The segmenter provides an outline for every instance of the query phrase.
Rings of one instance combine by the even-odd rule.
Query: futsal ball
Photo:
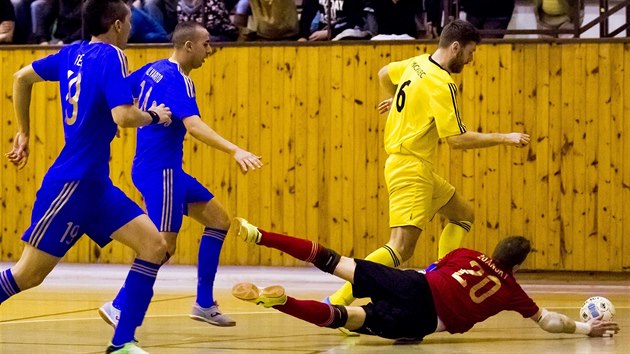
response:
[[[599,296],[595,296],[587,299],[582,306],[580,310],[580,318],[585,322],[586,322],[593,318],[597,318],[601,315],[603,315],[600,320],[605,321],[610,321],[614,317],[615,311],[614,306],[611,301],[604,297]]]

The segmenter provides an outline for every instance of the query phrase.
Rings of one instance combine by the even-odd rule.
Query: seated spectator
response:
[[[83,38],[82,31],[82,0],[34,0],[31,5],[33,28],[33,35],[37,43],[44,44],[69,44],[79,41]],[[50,32],[54,22],[54,33]]]
[[[414,0],[366,0],[367,7],[371,9],[367,15],[367,27],[370,32],[379,35],[373,40],[382,39],[413,39],[418,38],[418,25],[416,19],[423,13],[423,5],[422,1]]]
[[[229,13],[223,0],[180,0],[177,9],[178,22],[191,21],[195,21],[204,25],[211,35],[211,41],[217,42],[228,41],[235,41],[238,37],[238,28],[234,26],[230,20]]]
[[[15,24],[15,14],[13,5],[10,0],[0,0],[0,43],[12,43],[13,39]]]
[[[177,10],[178,0],[136,0],[133,5],[147,14],[168,33],[172,33],[177,22]]]
[[[547,29],[573,29],[577,26],[580,26],[582,22],[584,14],[584,0],[534,0],[534,8],[537,20],[538,28]]]
[[[298,31],[298,22],[297,9],[295,4],[295,0],[249,0],[253,17],[254,26],[257,37],[268,40],[297,39]]]
[[[52,39],[52,30],[55,20],[56,9],[58,6],[57,0],[33,0],[31,4],[32,33],[31,38],[34,43],[41,44],[48,44]]]
[[[483,30],[506,30],[512,17],[515,5],[515,0],[503,0],[499,1],[493,0],[461,0],[462,10],[466,12],[466,20],[472,24],[478,29]],[[504,34],[482,34],[483,37],[490,38],[503,38]]]
[[[132,6],[131,11],[131,32],[129,38],[129,43],[165,43],[170,42],[168,35],[163,27],[154,19],[150,15],[138,8]]]
[[[248,25],[248,18],[250,13],[250,7],[249,0],[238,0],[234,6],[230,6],[232,2],[226,0],[226,4],[227,8],[233,7],[233,21],[232,21],[234,25],[240,28],[246,28]],[[273,0],[269,0],[269,4],[273,2]]]
[[[365,18],[371,10],[366,5],[366,0],[331,0],[330,19],[326,7],[327,0],[304,0],[302,12],[299,24],[299,41],[315,41],[328,40],[328,31],[330,27],[333,40],[348,39],[369,39],[371,35],[367,28]],[[311,31],[311,24],[318,11],[322,14],[322,20],[319,22],[317,31]]]
[[[28,42],[30,38],[31,34],[31,13],[30,8],[32,0],[11,0],[14,10],[15,19],[15,23],[13,37],[13,43],[19,44],[23,44]]]
[[[456,11],[455,0],[425,0],[426,21],[425,22],[425,38],[438,38],[444,25],[445,25],[455,19],[453,15]],[[445,10],[448,10],[448,17],[445,13]],[[447,8],[444,8],[446,4]]]

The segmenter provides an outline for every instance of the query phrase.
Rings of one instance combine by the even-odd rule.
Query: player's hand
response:
[[[243,173],[247,173],[250,170],[254,170],[257,168],[261,168],[263,165],[260,160],[262,157],[253,154],[245,150],[238,148],[234,153],[233,157],[236,161],[241,167]]]
[[[600,317],[591,319],[587,323],[591,326],[591,330],[588,335],[591,337],[601,337],[607,334],[611,334],[610,335],[618,333],[620,329],[618,323],[610,321],[603,321],[599,320],[604,316],[600,314]]]
[[[153,111],[159,115],[160,119],[158,124],[163,124],[164,126],[168,126],[172,123],[171,116],[171,112],[169,107],[167,107],[163,104],[157,105],[157,101],[153,101],[152,105],[149,109],[149,110]]]
[[[27,164],[30,150],[29,149],[29,139],[28,135],[21,132],[19,130],[14,139],[12,149],[9,153],[5,154],[9,161],[20,169],[21,169]]]
[[[378,104],[377,109],[380,114],[387,113],[391,108],[391,106],[393,98],[389,98],[384,100]]]
[[[529,144],[530,140],[530,136],[528,134],[520,133],[508,133],[510,134],[505,134],[505,139],[504,144],[509,146],[513,146],[521,148]]]

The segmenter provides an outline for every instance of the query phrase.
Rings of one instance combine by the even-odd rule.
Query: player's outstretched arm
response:
[[[24,167],[28,161],[29,153],[30,115],[30,109],[32,86],[38,82],[44,81],[34,70],[31,64],[17,71],[14,75],[13,94],[13,102],[15,114],[18,122],[18,131],[14,139],[12,148],[10,152],[6,154],[9,161],[20,169]]]
[[[201,119],[198,115],[183,118],[184,124],[187,130],[193,137],[209,146],[232,155],[232,156],[240,166],[244,173],[262,167],[261,157],[244,150],[221,136],[205,123]]]
[[[146,112],[141,110],[136,105],[122,105],[115,107],[111,110],[114,121],[118,126],[125,128],[129,128],[145,126],[151,124],[162,124],[166,126],[170,125],[171,121],[171,110],[163,104],[159,105],[154,101],[151,107]]]
[[[602,321],[598,318],[592,319],[585,323],[583,322],[577,322],[571,319],[566,315],[546,310],[547,309],[540,309],[531,319],[534,321],[544,330],[551,333],[583,334],[594,337],[600,337],[606,334],[618,333],[619,327],[616,322],[606,321]]]
[[[468,131],[462,134],[447,137],[446,139],[450,147],[456,149],[467,149],[484,148],[499,145],[503,145],[519,147],[523,147],[529,144],[530,140],[530,136],[528,134],[520,133],[510,133],[506,134],[498,133],[481,133],[472,131]]]

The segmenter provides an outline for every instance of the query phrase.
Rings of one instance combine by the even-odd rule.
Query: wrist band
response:
[[[155,112],[150,110],[147,110],[147,113],[151,116],[151,120],[152,119],[150,124],[155,124],[159,123],[160,119],[159,115]]]

